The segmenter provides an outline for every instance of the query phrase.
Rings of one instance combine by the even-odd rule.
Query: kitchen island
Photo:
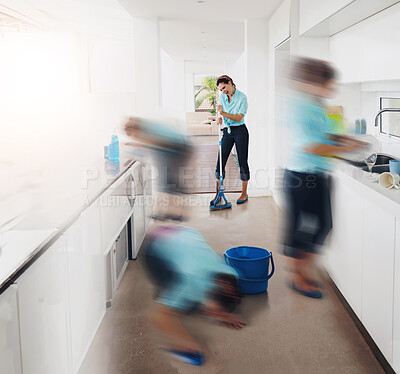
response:
[[[333,226],[332,234],[325,260],[326,269],[338,289],[350,307],[367,331],[387,361],[396,372],[400,372],[400,190],[392,189],[385,189],[379,185],[377,181],[372,181],[367,172],[343,162],[337,162],[336,168],[333,172],[332,204]]]
[[[75,167],[63,173],[63,178],[55,180],[39,191],[34,205],[39,208],[28,212],[13,229],[3,233],[0,238],[2,248],[0,256],[0,360],[4,373],[13,374],[30,373],[77,373],[106,311],[106,307],[127,265],[128,253],[125,245],[125,253],[118,252],[118,243],[124,232],[131,244],[131,258],[135,258],[145,235],[152,207],[151,165],[130,159],[115,163],[102,160],[89,167]],[[113,278],[113,269],[119,271]]]

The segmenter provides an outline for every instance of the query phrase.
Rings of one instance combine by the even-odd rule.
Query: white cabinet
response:
[[[151,164],[143,163],[143,177],[144,199],[144,211],[145,229],[150,222],[150,218],[153,213],[153,207],[154,203],[153,196],[153,182],[152,169]]]
[[[71,352],[72,372],[77,372],[86,354],[92,340],[103,317],[105,312],[106,290],[105,292],[106,277],[104,255],[101,244],[101,221],[100,208],[98,204],[94,204],[83,212],[77,221],[66,231],[67,245],[68,269],[68,280],[70,319],[71,341]]]
[[[400,271],[400,226],[399,219],[394,216],[395,210],[390,212],[379,205],[380,197],[353,180],[341,177],[339,172],[335,181],[335,188],[333,192],[333,228],[331,245],[327,254],[326,268],[329,274],[389,363],[399,370],[400,366],[400,316]]]
[[[369,201],[365,201],[364,205],[365,213],[364,224],[363,279],[362,302],[362,322],[388,361],[392,364],[393,294],[393,273],[394,251],[395,229],[395,217],[385,211]]]
[[[362,266],[363,247],[362,243],[364,214],[363,207],[363,199],[354,191],[339,180],[335,180],[332,196],[332,210],[333,226],[330,249],[327,252],[327,266],[329,274],[357,315],[361,319]]]
[[[141,165],[133,168],[132,172],[132,176],[134,183],[134,200],[133,223],[133,252],[132,254],[135,259],[137,255],[144,238],[145,232],[145,190],[146,188],[143,177],[143,169]]]
[[[290,37],[290,18],[291,0],[284,0],[283,2],[277,9],[271,17],[269,21],[269,40],[273,47],[277,46]]]
[[[393,324],[393,364],[392,366],[397,373],[400,373],[400,218],[396,218],[396,240],[395,244],[394,279],[394,293]]]
[[[398,62],[400,58],[400,54],[398,46],[398,40],[400,40],[400,28],[398,27],[400,20],[400,4],[397,4],[330,38],[332,60],[341,73],[340,80],[345,83],[400,79],[400,72],[398,68]]]
[[[66,275],[66,238],[62,236],[17,280],[18,290],[20,321],[22,363],[24,374],[61,374],[70,372],[69,357],[68,330],[67,326],[68,316],[68,306]]]
[[[101,208],[101,233],[103,249],[103,253],[108,251],[132,213],[133,195],[133,181],[131,172],[128,171],[118,180],[99,198],[98,203]],[[136,163],[131,167],[134,169],[140,166],[140,163]]]
[[[21,359],[20,336],[18,316],[17,290],[16,286],[12,285],[0,296],[0,370],[0,374],[22,374]]]
[[[311,0],[300,0],[299,5],[299,31],[300,35],[311,29],[354,1],[355,0],[317,0],[319,1]]]

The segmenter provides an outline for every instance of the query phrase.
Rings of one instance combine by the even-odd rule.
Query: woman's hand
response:
[[[240,329],[247,325],[245,322],[241,321],[233,315],[228,313],[224,316],[217,319],[224,325],[230,328],[239,329]]]
[[[223,120],[222,117],[218,117],[217,123],[218,125],[222,125]]]
[[[236,329],[240,329],[245,326],[246,326],[246,323],[241,321],[232,314],[227,312],[223,311],[220,307],[215,301],[210,301],[207,308],[203,309],[204,314],[217,320],[222,324],[228,327]]]
[[[221,114],[223,110],[223,109],[222,105],[218,105],[217,107],[217,111]]]

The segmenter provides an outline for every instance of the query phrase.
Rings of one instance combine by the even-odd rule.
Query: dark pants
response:
[[[160,192],[171,194],[179,194],[188,192],[185,185],[183,184],[182,173],[192,154],[192,147],[190,144],[174,143],[170,143],[162,148],[155,149],[156,161],[156,167],[158,168],[159,176],[158,182]]]
[[[308,173],[302,173],[286,170],[284,176],[283,184],[286,201],[287,214],[286,221],[286,233],[284,243],[284,254],[291,257],[301,258],[304,252],[316,253],[319,246],[323,244],[332,227],[332,222],[330,196],[330,177],[323,173],[312,174]]]
[[[223,176],[225,179],[225,167],[229,156],[234,144],[236,145],[237,154],[240,171],[240,178],[242,181],[246,181],[250,179],[250,173],[247,160],[248,160],[248,152],[249,134],[246,126],[243,123],[243,125],[231,127],[231,134],[228,133],[226,128],[223,129],[222,146],[222,162]],[[216,169],[216,178],[219,179],[220,177],[220,169],[219,152],[218,154],[218,159]]]

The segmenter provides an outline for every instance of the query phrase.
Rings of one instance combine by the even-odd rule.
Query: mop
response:
[[[214,203],[210,203],[210,210],[219,210],[228,209],[232,207],[232,204],[228,202],[224,194],[224,192],[226,189],[223,183],[222,160],[222,141],[221,126],[219,123],[218,127],[219,139],[219,153],[220,175],[220,184],[218,188],[218,193]],[[217,112],[217,121],[218,123],[219,116],[219,112]],[[228,133],[232,132],[231,131],[230,127],[228,125]]]

